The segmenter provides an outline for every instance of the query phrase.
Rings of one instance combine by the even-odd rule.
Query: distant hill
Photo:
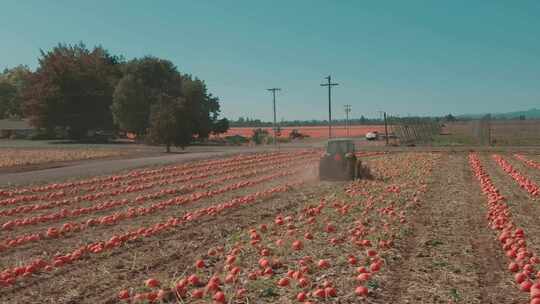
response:
[[[497,119],[517,119],[521,116],[525,116],[526,119],[540,119],[540,109],[533,108],[525,111],[520,111],[501,113],[491,113],[492,117],[496,118]],[[459,115],[458,118],[473,119],[480,118],[486,115],[488,113],[483,113],[485,114],[469,114]]]

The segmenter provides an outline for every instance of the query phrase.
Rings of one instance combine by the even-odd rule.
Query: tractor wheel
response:
[[[367,179],[371,179],[372,177],[369,167],[365,166],[363,166],[360,162],[357,167],[357,178]]]
[[[328,178],[328,161],[325,159],[321,159],[319,163],[319,179],[322,180],[327,180]]]
[[[362,177],[362,164],[361,160],[358,160],[356,164],[356,176],[355,176],[357,179],[361,179]]]

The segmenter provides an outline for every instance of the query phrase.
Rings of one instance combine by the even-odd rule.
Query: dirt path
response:
[[[467,153],[445,155],[441,161],[443,167],[434,171],[429,192],[411,222],[414,223],[406,238],[398,243],[396,259],[390,262],[389,282],[382,288],[390,293],[383,293],[383,301],[378,303],[513,303],[524,303],[527,297],[512,286],[511,277],[505,269],[506,261],[501,250],[495,240],[495,236],[487,227],[485,219],[485,202],[478,185],[471,175],[467,161]]]

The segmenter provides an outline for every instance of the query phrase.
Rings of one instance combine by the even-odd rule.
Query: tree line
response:
[[[269,127],[274,126],[272,122],[263,121],[259,119],[257,119],[246,117],[240,117],[236,120],[230,120],[230,127]],[[326,120],[282,120],[284,121],[278,122],[279,126],[283,127],[306,126],[318,126],[327,125],[328,121]],[[383,120],[375,118],[367,118],[362,115],[360,118],[350,118],[348,122],[351,125],[378,125],[385,124]],[[332,121],[334,125],[346,125],[347,123],[346,119],[333,119]]]
[[[387,123],[399,123],[411,121],[425,120],[426,119],[441,122],[445,122],[468,121],[483,118],[481,117],[477,118],[456,116],[449,114],[442,116],[411,116],[401,117],[388,115]],[[245,117],[240,117],[236,120],[230,120],[230,127],[272,127],[273,123],[269,121],[263,121],[260,119]],[[281,127],[310,126],[323,126],[328,124],[328,120],[283,120],[277,123]],[[350,118],[348,121],[349,125],[383,125],[385,120],[378,118],[367,118],[362,115],[358,118]],[[333,119],[332,121],[333,125],[344,126],[348,123],[346,119]],[[501,120],[507,119],[505,116],[498,116],[493,118]],[[527,119],[523,114],[516,119],[523,120]]]
[[[210,93],[204,81],[192,75],[180,72],[171,61],[151,56],[126,60],[121,56],[112,55],[100,45],[90,49],[82,43],[72,45],[60,44],[48,51],[41,50],[37,70],[31,71],[26,65],[4,70],[0,75],[0,118],[17,117],[27,118],[31,124],[46,134],[55,134],[62,131],[67,138],[78,140],[88,137],[89,131],[102,130],[120,130],[133,133],[153,143],[166,145],[168,150],[172,145],[184,147],[195,139],[202,140],[206,139],[212,134],[225,133],[229,126],[228,120],[220,117],[220,109],[219,98]]]

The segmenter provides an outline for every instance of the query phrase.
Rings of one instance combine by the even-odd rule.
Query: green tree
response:
[[[267,130],[261,128],[257,128],[252,130],[252,136],[251,138],[256,145],[258,145],[262,144],[269,134]]]
[[[158,98],[157,104],[152,105],[150,117],[150,126],[148,135],[151,143],[158,144],[162,144],[166,146],[166,153],[170,152],[170,147],[174,145],[183,149],[191,142],[193,133],[189,114],[186,108],[185,102],[178,98],[173,98],[169,96],[163,95]]]
[[[362,114],[359,121],[360,124],[366,124],[367,122],[367,120]]]
[[[145,87],[142,81],[133,75],[129,74],[124,76],[118,83],[113,94],[113,103],[111,107],[115,123],[121,128],[139,135],[144,135],[148,127],[150,104],[145,95]]]
[[[175,116],[176,116],[178,130],[176,133],[175,141],[174,145],[183,149],[190,144],[193,140],[193,134],[195,134],[194,129],[190,115],[190,111],[185,104],[185,102],[181,102],[178,108]]]
[[[219,99],[208,92],[205,82],[197,78],[194,78],[190,75],[184,75],[183,78],[182,87],[183,95],[186,101],[187,106],[189,110],[194,132],[199,139],[207,139],[214,128],[214,125],[218,119],[220,111]]]
[[[120,69],[121,58],[110,55],[106,50],[99,46],[90,50],[82,43],[74,45],[60,44],[47,52],[41,51],[38,70],[29,77],[28,85],[23,89],[24,111],[34,126],[51,130],[56,127],[64,128],[71,139],[80,139],[86,136],[88,130],[97,129],[112,129],[113,125],[110,110],[112,102],[112,94],[116,83],[121,74]]]
[[[0,119],[11,117],[22,117],[22,94],[23,88],[27,85],[31,72],[27,66],[20,65],[11,69],[5,69],[0,75]]]
[[[3,119],[9,117],[13,107],[13,99],[14,101],[16,94],[17,96],[17,91],[15,87],[9,83],[4,81],[0,81],[0,119]]]
[[[445,120],[451,122],[457,121],[456,120],[455,116],[452,115],[452,114],[449,114],[445,116]]]
[[[166,147],[166,153],[170,152],[170,147],[174,144],[178,127],[176,116],[179,106],[176,100],[163,96],[160,101],[153,105],[152,106],[150,117],[150,122],[149,137],[152,143],[157,144],[164,144]]]
[[[124,74],[114,91],[113,102],[111,108],[114,120],[121,128],[127,131],[133,132],[139,135],[144,135],[150,126],[150,115],[152,106],[157,104],[164,95],[174,99],[182,97],[182,76],[171,61],[148,56],[147,57],[132,60],[126,64],[123,70]]]
[[[226,118],[221,118],[223,119],[216,120],[213,125],[212,129],[212,133],[216,135],[218,134],[222,134],[227,132],[230,126],[229,120]]]

